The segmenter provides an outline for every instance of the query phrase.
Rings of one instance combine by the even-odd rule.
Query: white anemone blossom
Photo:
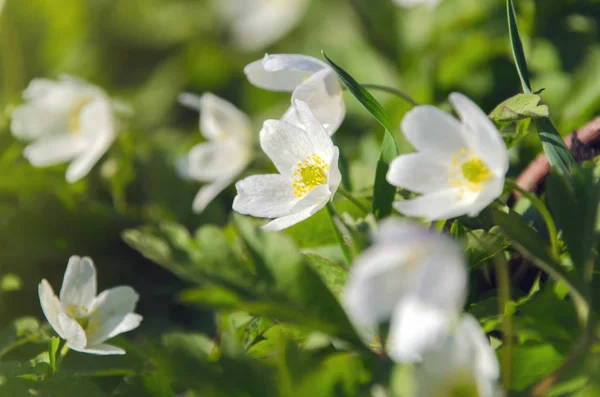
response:
[[[44,167],[71,161],[66,173],[66,179],[70,184],[85,177],[114,141],[116,135],[115,124],[110,99],[102,90],[83,81],[68,77],[63,77],[57,81],[42,79],[33,79],[22,94],[27,103],[16,108],[12,114],[11,131],[16,138],[26,141],[34,141],[25,148],[23,155],[36,167]]]
[[[208,142],[201,143],[193,147],[188,154],[184,162],[184,169],[179,170],[183,176],[203,182],[210,182],[200,189],[193,202],[193,210],[199,213],[203,212],[207,205],[245,169],[252,157],[252,134],[250,121],[246,115],[227,101],[209,93],[205,93],[200,97],[185,93],[179,97],[181,104],[200,111],[200,130]]]
[[[416,397],[444,396],[448,397],[459,396],[500,397],[504,395],[498,384],[500,373],[497,357],[486,336],[476,319],[470,315],[464,315],[458,324],[454,333],[440,346],[424,353],[422,363],[415,368]]]
[[[296,104],[303,127],[301,129],[284,121],[274,120],[266,120],[260,134],[260,143],[263,151],[273,162],[280,174],[253,175],[236,183],[237,193],[233,203],[233,209],[239,213],[266,218],[277,218],[263,226],[263,230],[282,230],[309,217],[324,207],[333,197],[341,181],[341,176],[338,166],[339,150],[332,142],[330,136],[314,115],[306,103],[297,100]]]
[[[298,100],[307,103],[319,121],[331,135],[338,129],[345,116],[345,107],[342,88],[336,74],[331,67],[321,60],[309,56],[297,54],[276,54],[272,55],[266,54],[263,59],[251,63],[246,66],[244,71],[249,81],[255,86],[272,91],[292,92],[291,102],[292,104],[282,117],[281,120],[302,128],[302,123],[298,111],[294,105]]]
[[[379,324],[391,319],[389,332],[385,347],[390,357],[399,362],[414,362],[420,360],[424,351],[444,340],[463,307],[466,298],[467,276],[466,264],[460,247],[447,236],[435,234],[417,225],[399,219],[389,219],[379,224],[379,231],[372,246],[363,252],[356,260],[351,269],[349,279],[342,294],[343,306],[360,333],[371,332]]]
[[[265,48],[286,36],[302,19],[309,5],[309,0],[213,0],[218,12],[227,24],[232,37],[233,43],[237,48],[249,52],[260,50]]]
[[[399,156],[391,162],[387,177],[388,183],[422,194],[417,198],[394,202],[394,208],[407,216],[422,217],[428,220],[446,219],[464,215],[475,216],[493,201],[502,194],[505,175],[508,169],[508,151],[499,132],[492,122],[480,108],[464,95],[453,92],[448,99],[460,117],[461,121],[432,106],[419,106],[407,113],[402,121],[402,129],[407,139],[419,152]]]
[[[48,281],[43,278],[38,288],[40,302],[45,316],[52,327],[61,338],[65,340],[69,348],[81,352],[102,355],[125,354],[123,349],[103,343],[108,339],[120,334],[137,328],[143,317],[133,312],[139,296],[130,286],[120,286],[106,290],[97,295],[96,270],[91,259],[87,257],[72,256],[69,260],[60,292],[60,297],[57,297]]]

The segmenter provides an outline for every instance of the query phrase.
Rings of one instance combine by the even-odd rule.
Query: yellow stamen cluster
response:
[[[89,310],[86,306],[68,305],[65,310],[68,316],[76,320],[79,325],[84,329],[88,337],[93,335],[100,327],[99,320],[98,316],[91,316],[95,313],[95,309]]]
[[[73,104],[69,109],[67,119],[68,127],[68,131],[75,134],[80,132],[81,127],[80,118],[80,114],[84,107],[89,104],[92,100],[89,98],[83,98]]]
[[[302,198],[316,187],[327,183],[329,166],[318,154],[312,154],[303,161],[296,164],[296,168],[293,173],[294,178],[292,183],[293,193],[297,198]]]
[[[449,171],[449,176],[448,180],[452,186],[461,188],[458,199],[461,199],[466,189],[472,192],[480,192],[484,184],[490,181],[493,176],[491,172],[484,162],[474,153],[468,153],[466,149],[461,149],[459,153],[452,156],[452,162]]]
[[[378,335],[374,335],[374,337],[373,342],[369,343],[370,350],[379,355],[383,355],[383,347],[380,336]]]

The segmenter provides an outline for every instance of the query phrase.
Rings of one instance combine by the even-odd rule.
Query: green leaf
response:
[[[470,267],[474,267],[490,259],[507,248],[510,244],[505,237],[501,235],[497,227],[494,227],[488,231],[482,230],[475,230],[471,231],[466,234],[467,242],[467,246],[468,262]]]
[[[513,389],[517,391],[522,391],[536,382],[557,368],[561,364],[563,357],[551,344],[541,344],[539,345],[532,345],[514,346],[512,350],[512,355],[511,384]]]
[[[391,161],[398,156],[399,152],[396,142],[391,133],[392,128],[388,118],[384,112],[382,107],[372,95],[363,87],[349,74],[335,63],[323,52],[323,56],[337,74],[342,82],[352,94],[373,116],[385,129],[383,141],[381,150],[377,165],[373,191],[373,202],[372,206],[374,215],[379,219],[383,218],[391,214],[392,210],[392,204],[396,190],[396,188],[387,182],[386,177]]]
[[[535,124],[539,134],[543,149],[548,158],[551,166],[559,170],[563,175],[570,176],[570,168],[574,167],[577,164],[571,153],[565,144],[561,136],[550,119],[546,118],[535,119]]]
[[[342,267],[335,264],[317,255],[311,254],[306,254],[305,256],[308,260],[308,262],[316,273],[317,273],[328,288],[335,296],[339,296],[345,286],[348,276],[348,271]]]
[[[594,254],[593,249],[597,239],[595,228],[596,219],[600,200],[600,184],[594,174],[594,168],[590,163],[581,167],[572,168],[572,183],[556,172],[551,172],[547,186],[548,192],[548,199],[552,213],[559,229],[562,229],[562,236],[566,244],[575,268],[582,273],[586,264],[591,260]]]
[[[507,12],[509,33],[511,42],[511,45],[516,66],[524,93],[528,94],[532,93],[526,60],[521,39],[520,37],[514,5],[512,0],[507,0]]]
[[[489,115],[490,118],[496,122],[507,121],[516,121],[528,118],[532,118],[549,117],[549,108],[545,105],[538,105],[542,98],[538,95],[534,94],[519,94],[507,99],[498,105],[496,107]]]
[[[56,372],[57,367],[56,364],[56,356],[60,342],[60,338],[56,337],[50,338],[48,351],[50,363],[52,370],[53,373]]]

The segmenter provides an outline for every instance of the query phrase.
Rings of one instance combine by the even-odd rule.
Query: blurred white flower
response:
[[[331,136],[338,129],[345,116],[345,107],[342,88],[336,74],[325,62],[309,56],[296,54],[278,54],[272,55],[266,54],[263,59],[250,63],[245,67],[244,71],[249,81],[255,86],[274,91],[292,91],[291,106],[283,116],[281,120],[302,128],[302,123],[298,111],[294,105],[297,100],[307,103],[312,111]]]
[[[393,0],[393,2],[397,5],[401,7],[405,7],[424,6],[431,8],[433,8],[437,6],[441,1],[442,0]]]
[[[72,256],[69,260],[60,293],[60,298],[56,296],[51,286],[46,279],[42,280],[38,288],[40,302],[45,316],[52,327],[61,338],[66,340],[67,344],[71,349],[86,353],[103,355],[120,354],[126,354],[123,349],[103,343],[108,339],[125,332],[135,329],[142,320],[142,316],[133,312],[138,299],[137,293],[130,286],[121,286],[106,290],[97,296],[96,270],[91,259],[87,257]]]
[[[27,103],[16,108],[12,113],[11,131],[16,138],[27,141],[35,141],[26,147],[23,154],[35,167],[44,167],[71,161],[66,173],[66,180],[70,183],[76,182],[87,175],[91,169],[112,144],[116,135],[110,100],[102,90],[85,82],[67,77],[63,77],[59,80],[33,79],[22,94]]]
[[[252,157],[252,134],[250,121],[246,115],[226,100],[209,93],[204,94],[200,97],[188,93],[180,94],[179,100],[182,104],[200,112],[200,129],[203,135],[209,141],[194,146],[188,154],[180,173],[185,177],[209,183],[200,189],[193,202],[193,210],[199,213],[203,212],[207,205],[245,169]]]
[[[467,269],[460,247],[447,236],[435,234],[417,225],[396,219],[389,219],[381,223],[373,245],[357,258],[351,269],[349,279],[342,295],[342,303],[359,332],[371,334],[377,325],[391,318],[389,334],[384,347],[391,358],[399,362],[419,361],[423,351],[443,341],[464,305],[467,285]],[[380,342],[371,336],[369,342]]]
[[[415,368],[415,378],[417,397],[444,396],[448,397],[457,396],[498,397],[504,395],[498,384],[500,373],[497,357],[486,336],[476,319],[470,315],[464,315],[452,336],[448,337],[444,344],[423,354],[423,362]]]
[[[341,175],[338,168],[339,149],[334,146],[328,133],[316,118],[306,103],[297,100],[296,104],[303,126],[303,130],[284,121],[266,120],[260,134],[260,141],[262,149],[273,162],[280,174],[257,175],[251,176],[236,183],[237,193],[233,203],[233,209],[239,213],[268,218],[277,218],[263,226],[263,230],[282,230],[309,217],[324,207],[333,197],[341,181]]]
[[[249,52],[261,50],[283,38],[301,21],[309,5],[309,0],[214,0],[217,11],[225,21],[232,36],[234,45],[240,49]]]
[[[502,194],[505,175],[508,169],[508,151],[497,129],[492,122],[480,108],[464,95],[453,92],[448,99],[461,118],[461,122],[448,114],[432,106],[419,106],[408,112],[402,121],[402,128],[406,138],[419,152],[399,156],[391,163],[387,176],[390,184],[423,194],[418,198],[394,202],[394,208],[405,215],[424,218],[428,220],[446,219],[464,215],[475,216],[494,200]]]

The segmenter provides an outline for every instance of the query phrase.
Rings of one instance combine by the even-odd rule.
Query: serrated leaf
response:
[[[515,121],[527,118],[532,118],[549,117],[549,108],[545,105],[538,105],[542,98],[538,95],[534,94],[519,94],[507,99],[498,105],[496,107],[489,115],[491,119],[497,122],[508,121]]]
[[[392,128],[388,118],[379,102],[348,73],[336,64],[323,52],[323,56],[336,73],[342,82],[352,94],[372,115],[385,129],[381,150],[377,165],[373,191],[373,198],[372,209],[375,216],[379,219],[383,218],[391,214],[392,210],[392,204],[396,190],[396,188],[387,182],[386,175],[392,160],[397,157],[399,153],[396,141],[391,133]]]

